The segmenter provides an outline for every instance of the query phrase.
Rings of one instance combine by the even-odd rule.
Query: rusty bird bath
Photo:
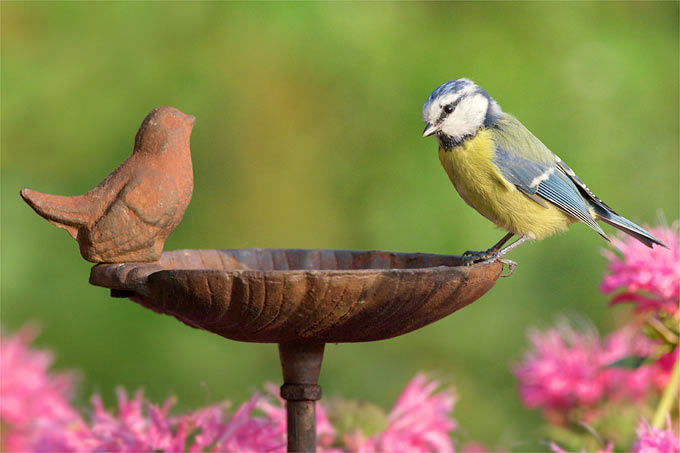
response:
[[[109,288],[113,297],[128,297],[154,311],[170,315],[189,325],[233,340],[264,343],[278,343],[284,381],[280,394],[287,401],[288,451],[313,451],[315,447],[315,401],[322,397],[318,381],[325,343],[377,341],[404,334],[436,321],[475,301],[492,287],[502,272],[503,264],[496,262],[463,267],[461,257],[426,254],[412,254],[375,251],[241,249],[237,250],[178,250],[164,253],[158,263],[100,264],[91,269],[90,283]]]
[[[315,401],[322,397],[318,381],[325,343],[377,341],[404,334],[436,321],[475,301],[492,287],[502,272],[503,264],[495,262],[463,266],[462,258],[454,256],[363,251],[268,249],[162,251],[165,240],[179,223],[191,198],[193,183],[189,138],[195,118],[170,107],[159,107],[151,112],[141,124],[135,140],[132,155],[96,187],[84,195],[73,197],[56,196],[23,189],[20,196],[40,215],[77,239],[83,259],[99,263],[91,271],[90,284],[110,288],[112,297],[128,297],[154,311],[174,316],[186,324],[233,340],[278,344],[284,382],[280,395],[286,400],[288,439],[288,451],[315,451]]]

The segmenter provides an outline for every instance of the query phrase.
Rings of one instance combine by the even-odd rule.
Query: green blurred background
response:
[[[89,190],[129,155],[140,120],[154,107],[168,104],[198,117],[192,137],[195,193],[182,223],[166,243],[166,249],[256,247],[370,249],[451,254],[490,246],[503,234],[461,201],[439,165],[434,139],[422,139],[421,106],[432,90],[446,80],[465,76],[475,80],[567,162],[600,197],[631,220],[656,224],[661,209],[669,221],[679,217],[678,2],[438,3],[58,3],[2,2],[1,132],[2,170],[2,324],[12,331],[31,319],[43,326],[38,344],[55,349],[58,367],[83,369],[83,398],[98,390],[112,403],[114,386],[143,387],[154,401],[175,393],[181,410],[228,398],[240,403],[264,382],[281,380],[275,346],[237,343],[198,331],[125,300],[111,299],[107,290],[88,285],[89,267],[68,235],[39,218],[19,198],[20,187],[73,196]],[[402,338],[377,343],[328,345],[321,380],[325,394],[372,401],[388,409],[408,380],[419,370],[432,371],[457,387],[460,398],[454,412],[462,427],[457,437],[507,445],[538,437],[539,416],[522,408],[509,369],[526,347],[525,333],[530,326],[547,326],[561,313],[582,313],[603,330],[613,328],[624,309],[608,310],[597,288],[606,264],[599,252],[607,243],[583,225],[576,225],[568,233],[512,252],[520,267],[511,279],[502,279],[486,297],[457,314]]]

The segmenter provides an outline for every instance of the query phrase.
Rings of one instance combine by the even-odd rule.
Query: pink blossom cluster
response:
[[[31,435],[18,447],[7,445],[7,451],[49,451],[72,452],[101,451],[115,452],[148,451],[174,452],[229,451],[261,451],[284,452],[286,447],[285,411],[279,400],[271,396],[254,395],[237,409],[231,417],[225,417],[226,402],[177,416],[169,415],[173,402],[171,398],[159,407],[146,400],[140,391],[131,399],[121,387],[117,391],[118,406],[116,414],[107,410],[97,394],[92,399],[92,411],[91,420],[87,422],[76,414],[69,420],[44,418],[25,432]],[[321,406],[317,412],[319,442],[319,452],[340,452],[329,447],[334,438],[334,432]]]
[[[165,452],[186,451],[196,452],[207,451],[285,451],[286,442],[285,411],[280,401],[276,396],[255,394],[238,408],[231,417],[226,417],[225,413],[228,403],[219,404],[177,416],[169,415],[172,399],[159,407],[145,400],[140,391],[131,400],[123,389],[118,389],[118,410],[116,415],[105,409],[98,395],[92,398],[94,412],[90,425],[81,426],[79,439],[74,443],[57,449],[61,451],[159,451]],[[321,406],[317,412],[319,444],[318,449],[322,452],[337,452],[329,447],[334,438],[334,432]]]
[[[612,240],[613,247],[619,251],[620,255],[608,250],[602,252],[608,260],[608,273],[603,280],[600,288],[602,292],[607,294],[620,291],[612,300],[611,304],[630,302],[636,304],[638,311],[657,310],[664,310],[670,313],[675,313],[680,303],[680,233],[677,222],[673,227],[659,227],[651,229],[652,233],[668,246],[668,249],[656,245],[651,249],[629,236],[618,236]]]
[[[345,436],[345,442],[349,451],[364,452],[412,452],[417,453],[454,451],[450,435],[457,427],[456,422],[449,417],[457,398],[451,389],[435,392],[440,384],[436,381],[428,382],[425,375],[419,374],[409,383],[395,404],[388,417],[388,428],[383,432],[366,438],[358,431]]]
[[[602,339],[592,327],[576,328],[568,321],[561,321],[556,327],[543,331],[534,331],[529,334],[531,348],[526,354],[522,362],[514,366],[513,373],[518,378],[520,396],[524,405],[529,408],[541,408],[549,420],[558,423],[563,422],[570,409],[579,408],[593,411],[601,404],[621,400],[639,401],[647,394],[663,371],[655,363],[634,369],[627,369],[609,366],[629,356],[648,356],[652,344],[650,340],[629,328],[625,328]]]
[[[106,451],[115,452],[138,451],[178,452],[230,451],[253,452],[284,452],[286,448],[286,413],[276,385],[268,385],[266,395],[255,394],[229,416],[227,402],[179,415],[171,415],[172,398],[161,405],[150,403],[139,391],[131,398],[124,389],[117,389],[118,408],[115,412],[106,409],[98,395],[91,397],[90,417],[84,418],[70,404],[74,381],[70,374],[54,374],[49,371],[51,357],[48,353],[31,349],[30,344],[34,335],[24,330],[12,337],[0,336],[0,352],[2,373],[0,419],[3,427],[0,450],[10,452],[52,451],[69,452]],[[451,416],[455,398],[451,389],[438,390],[438,383],[427,379],[424,375],[417,375],[407,386],[388,416],[388,425],[384,432],[366,437],[359,431],[340,438],[331,424],[323,404],[316,405],[318,451],[331,453],[350,452],[409,452],[454,451],[450,435],[457,427]]]
[[[619,330],[601,339],[593,327],[574,327],[573,323],[562,321],[555,328],[530,332],[530,349],[513,371],[519,382],[520,397],[525,406],[542,410],[554,433],[560,433],[561,439],[584,440],[582,429],[585,425],[598,440],[606,453],[615,448],[612,440],[629,442],[633,423],[626,413],[639,414],[642,406],[664,393],[665,399],[668,395],[671,372],[680,352],[676,336],[676,323],[680,314],[680,235],[677,222],[672,228],[662,227],[651,229],[654,235],[668,245],[668,249],[658,246],[651,248],[628,236],[620,236],[611,241],[618,254],[611,251],[603,252],[610,262],[601,286],[602,293],[617,293],[610,303],[631,302],[636,305],[636,318]],[[666,429],[658,429],[641,420],[637,429],[634,451],[651,453],[679,451],[680,432],[671,430],[670,423]],[[606,443],[592,426],[600,426],[610,438]],[[549,443],[553,452],[565,451],[555,443]],[[611,427],[617,425],[628,432],[612,431]],[[649,326],[649,332],[643,332],[642,325]]]
[[[53,422],[64,423],[77,419],[78,415],[69,402],[73,394],[75,375],[71,373],[53,373],[49,371],[53,358],[49,352],[28,348],[37,333],[35,328],[29,326],[22,329],[10,338],[0,334],[0,422],[12,429],[3,429],[1,451],[29,451],[29,445],[33,444],[36,434],[34,426],[46,426]]]
[[[640,422],[636,431],[637,437],[632,450],[633,453],[680,453],[680,425],[675,430],[671,425],[670,417],[667,421],[666,428],[662,429],[651,426],[644,420]]]

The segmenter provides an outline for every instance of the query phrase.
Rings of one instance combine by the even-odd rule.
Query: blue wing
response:
[[[540,199],[544,200],[552,204],[567,214],[581,221],[596,231],[607,240],[606,235],[596,222],[589,210],[589,203],[584,199],[579,190],[566,173],[557,164],[557,160],[542,162],[530,160],[518,154],[507,151],[496,142],[496,151],[494,162],[503,176],[529,198],[541,204]]]
[[[567,214],[585,223],[606,239],[609,239],[595,221],[601,220],[631,235],[650,247],[656,244],[668,247],[643,228],[620,216],[594,194],[573,171],[515,118],[503,112],[497,121],[490,129],[494,141],[496,153],[494,160],[502,176],[530,199],[547,208],[545,202],[549,202]]]

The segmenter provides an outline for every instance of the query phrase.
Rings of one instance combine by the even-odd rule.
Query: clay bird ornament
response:
[[[157,261],[161,256],[165,240],[180,222],[192,196],[193,186],[193,175],[190,151],[190,137],[195,118],[171,107],[158,107],[149,113],[143,121],[136,135],[132,155],[120,165],[94,189],[81,196],[61,196],[46,194],[27,189],[20,190],[21,196],[38,214],[57,226],[66,230],[79,244],[82,257],[87,261],[99,263],[150,262]]]

